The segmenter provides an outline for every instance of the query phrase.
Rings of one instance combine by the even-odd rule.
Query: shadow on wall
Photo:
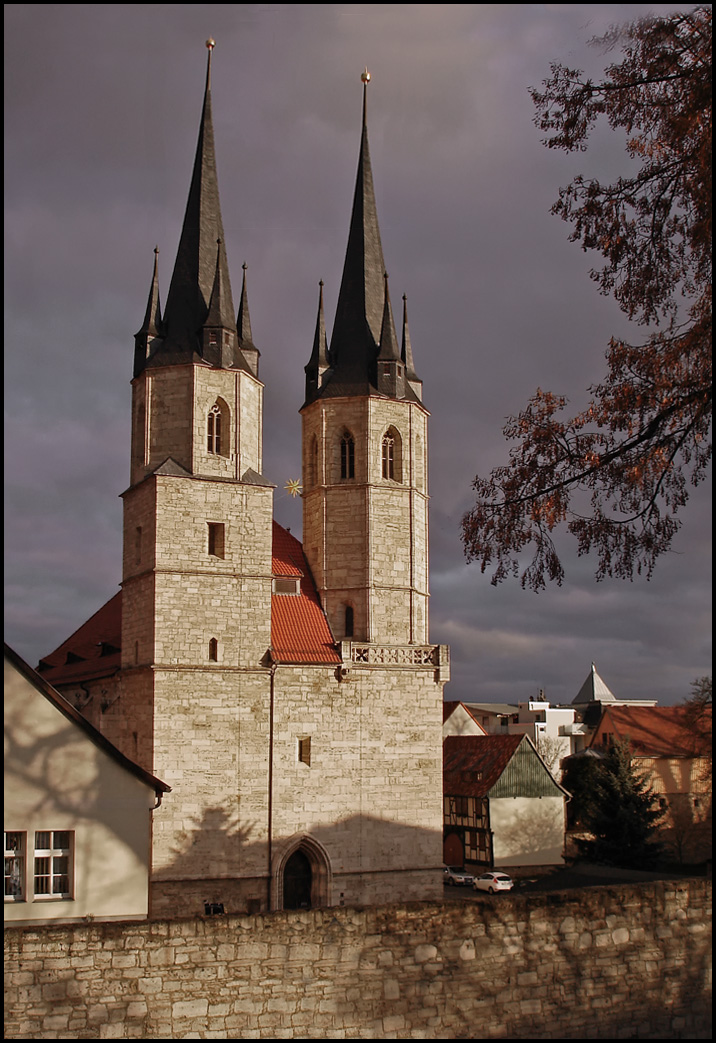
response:
[[[33,843],[32,830],[75,832],[73,901],[83,908],[97,898],[96,878],[107,874],[113,907],[137,914],[138,877],[128,878],[119,867],[143,868],[145,907],[151,808],[154,798],[149,787],[128,772],[109,754],[39,694],[24,678],[12,671],[6,674],[5,713],[5,829],[31,833],[27,839],[29,860]],[[93,880],[85,870],[91,865]]]
[[[523,813],[509,817],[504,808],[500,815],[499,821],[495,823],[494,850],[496,867],[503,864],[522,865],[561,864],[564,847],[564,807],[562,801],[532,799],[529,814]],[[499,803],[509,809],[509,803],[503,799]]]
[[[222,904],[224,913],[255,912],[269,908],[312,908],[344,904],[358,905],[426,898],[434,900],[442,896],[442,837],[440,832],[390,821],[376,816],[350,816],[329,825],[321,825],[289,835],[274,837],[270,846],[257,820],[241,823],[222,808],[213,807],[191,820],[173,851],[173,860],[154,874],[155,886],[167,893],[181,893],[181,882],[195,881],[194,896],[190,885],[186,899],[173,915],[188,916],[204,913],[204,903]],[[304,856],[311,868],[307,894],[299,888],[299,898],[288,900],[289,887],[298,886],[290,875],[302,871],[292,858],[297,852]],[[248,885],[241,898],[237,898],[236,879]],[[197,860],[207,868],[204,874],[197,878]],[[166,901],[157,910],[160,916],[168,916]]]

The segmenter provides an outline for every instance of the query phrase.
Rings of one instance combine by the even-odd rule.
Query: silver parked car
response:
[[[475,878],[472,874],[466,872],[462,867],[452,866],[444,866],[444,884],[450,886],[474,886]]]
[[[506,874],[499,872],[487,872],[474,880],[473,887],[476,890],[480,890],[487,891],[491,894],[501,891],[511,891],[514,886],[513,880]]]

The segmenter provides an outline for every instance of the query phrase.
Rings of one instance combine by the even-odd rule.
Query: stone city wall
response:
[[[493,901],[430,903],[357,909],[343,908],[166,922],[85,924],[50,928],[17,928],[6,930],[6,1039],[185,1038],[513,1038],[710,1038],[710,880],[692,880],[585,889],[544,895],[502,896]]]

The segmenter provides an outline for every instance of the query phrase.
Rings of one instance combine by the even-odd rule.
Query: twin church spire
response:
[[[207,74],[198,141],[186,210],[165,310],[162,317],[158,294],[156,261],[145,322],[136,337],[134,376],[138,376],[144,368],[190,362],[203,362],[216,367],[245,369],[257,374],[258,351],[251,341],[245,356],[237,326],[250,329],[245,281],[242,292],[241,309],[237,320],[235,316],[224,238],[217,177],[211,99],[211,59],[215,41],[208,40]]]
[[[361,142],[347,247],[330,347],[322,347],[325,337],[322,288],[313,353],[306,368],[306,405],[318,397],[337,397],[380,393],[396,398],[421,399],[421,384],[414,371],[405,309],[404,314],[402,350],[398,349],[377,214],[367,127],[367,85],[371,77],[366,68],[361,78],[364,84]]]
[[[259,353],[253,342],[248,307],[245,264],[240,306],[235,320],[219,196],[211,105],[211,59],[215,41],[208,40],[207,74],[201,122],[188,199],[178,250],[164,314],[159,302],[157,253],[144,323],[136,336],[134,377],[146,368],[196,362],[224,369],[239,368],[257,375]],[[313,350],[306,369],[306,403],[323,396],[362,395],[376,393],[399,399],[421,400],[421,383],[415,374],[404,306],[402,348],[398,347],[378,222],[367,129],[367,86],[370,76],[366,68],[362,76],[364,87],[360,153],[347,247],[330,348],[327,341],[321,283],[319,307]]]

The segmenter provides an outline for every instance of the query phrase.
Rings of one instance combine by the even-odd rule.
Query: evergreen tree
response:
[[[570,795],[570,799],[567,805],[567,829],[586,829],[585,824],[594,810],[596,789],[601,768],[601,759],[592,756],[590,751],[586,755],[574,756],[567,759],[561,782]]]
[[[601,764],[595,778],[594,800],[586,810],[584,824],[595,839],[578,841],[581,853],[592,861],[626,867],[641,868],[655,863],[662,853],[662,847],[657,838],[666,807],[666,800],[655,793],[648,778],[634,769],[629,742],[613,743]]]

